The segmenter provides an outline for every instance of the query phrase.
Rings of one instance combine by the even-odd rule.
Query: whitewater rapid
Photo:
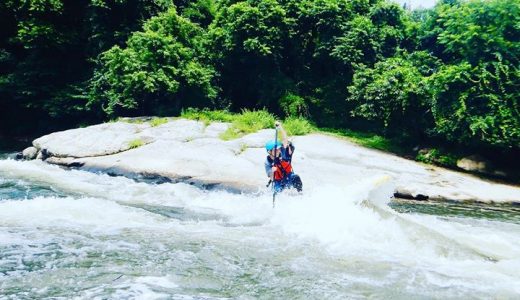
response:
[[[270,193],[261,189],[256,193],[239,194],[222,191],[207,191],[182,183],[154,184],[76,170],[67,170],[38,161],[0,160],[0,298],[39,298],[43,297],[86,298],[210,299],[233,298],[280,298],[333,299],[374,297],[379,298],[518,298],[520,294],[520,224],[486,219],[441,216],[396,212],[387,205],[393,190],[392,181],[385,177],[358,178],[342,185],[307,186],[303,195],[289,193],[278,195],[274,210]]]

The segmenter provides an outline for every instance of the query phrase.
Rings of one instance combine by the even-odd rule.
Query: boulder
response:
[[[110,155],[131,149],[136,144],[146,144],[152,142],[150,136],[142,132],[151,126],[148,124],[133,124],[122,122],[116,122],[114,123],[108,123],[82,128],[58,132],[44,136],[33,141],[33,145],[37,148],[41,149],[46,148],[52,156],[61,157],[89,157]]]
[[[41,160],[45,160],[50,156],[51,156],[47,149],[41,149],[41,150],[38,154],[36,158],[36,159]]]
[[[396,198],[412,200],[424,201],[429,199],[429,196],[424,194],[411,191],[403,187],[398,187],[394,192],[393,196]]]
[[[473,156],[466,157],[458,160],[457,163],[457,167],[467,171],[472,172],[487,173],[490,168],[490,163],[482,157],[478,155],[471,155]]]
[[[499,177],[505,178],[509,176],[508,172],[501,170],[497,168],[492,163],[481,156],[477,155],[472,155],[461,159],[457,161],[457,167],[469,172],[479,173]]]
[[[22,155],[23,158],[28,160],[32,160],[36,158],[38,154],[38,150],[36,147],[32,147],[32,146],[23,150]]]
[[[207,188],[222,188],[243,192],[266,191],[267,178],[264,170],[265,152],[263,146],[266,141],[273,139],[274,130],[262,130],[234,140],[224,141],[217,136],[230,124],[216,123],[207,126],[202,122],[179,119],[154,127],[144,123],[134,124],[118,122],[109,123],[52,134],[33,141],[41,150],[39,155],[42,159],[49,155],[46,162],[85,170],[138,178],[151,178],[160,182],[183,182]],[[321,134],[294,137],[295,153],[293,160],[294,169],[310,191],[319,191],[340,188],[348,192],[358,190],[369,191],[377,188],[371,180],[386,175],[394,179],[385,197],[391,197],[393,188],[395,197],[419,200],[439,201],[520,202],[520,188],[485,181],[470,175],[422,164],[379,151],[365,148],[351,143],[347,140]],[[140,144],[127,151],[128,143],[137,139]]]

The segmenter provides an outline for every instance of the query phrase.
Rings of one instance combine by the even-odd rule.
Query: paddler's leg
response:
[[[302,192],[303,186],[301,179],[299,176],[293,173],[292,173],[288,175],[289,184],[290,186],[295,188],[298,192]]]
[[[278,180],[271,183],[274,185],[274,189],[276,193],[280,193],[283,190],[284,186],[282,180]]]

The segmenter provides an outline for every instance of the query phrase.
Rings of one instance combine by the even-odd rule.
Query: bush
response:
[[[305,135],[310,133],[314,131],[315,129],[314,125],[310,123],[307,119],[301,118],[290,117],[285,120],[283,126],[286,131],[288,135]]]
[[[265,110],[253,111],[243,110],[241,114],[236,115],[235,119],[230,127],[224,132],[220,136],[222,139],[227,140],[235,139],[247,134],[255,132],[259,130],[267,128],[271,128],[274,126],[275,118],[274,116]]]
[[[416,159],[418,161],[430,164],[434,164],[447,167],[455,167],[457,162],[457,157],[454,155],[445,153],[437,149],[432,149],[425,151],[421,151],[417,154]]]
[[[287,117],[306,117],[309,115],[308,111],[308,107],[306,103],[304,98],[297,95],[291,94],[293,93],[288,93],[281,98],[279,102],[280,106],[283,108],[284,112]]]
[[[499,59],[495,62],[487,63],[474,67],[467,63],[463,63],[444,67],[433,76],[433,87],[436,91],[432,107],[433,114],[435,118],[435,132],[448,140],[461,144],[483,146],[492,146],[509,149],[518,148],[520,144],[520,113],[518,109],[518,101],[520,94],[518,87],[520,83],[520,69],[509,63]]]
[[[236,115],[228,111],[224,110],[214,110],[204,109],[202,110],[194,108],[189,108],[181,111],[181,117],[187,119],[201,121],[208,125],[212,121],[227,122],[231,122],[236,119]]]

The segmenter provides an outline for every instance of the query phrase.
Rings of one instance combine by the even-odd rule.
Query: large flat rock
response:
[[[223,141],[218,136],[230,126],[225,123],[213,123],[206,127],[202,122],[178,119],[153,128],[148,124],[133,124],[121,122],[108,123],[50,134],[34,141],[34,146],[40,149],[45,148],[52,154],[48,162],[123,175],[157,176],[205,186],[219,186],[240,191],[255,191],[264,189],[267,179],[264,170],[265,151],[262,146],[273,137],[273,130],[263,130],[232,141]],[[296,149],[293,161],[294,170],[302,177],[305,189],[325,188],[329,185],[339,185],[354,184],[369,176],[387,175],[392,178],[398,192],[412,196],[423,195],[432,200],[474,201],[487,202],[520,202],[520,188],[486,181],[473,176],[411,161],[383,152],[362,147],[343,139],[321,134],[313,134],[293,138]],[[129,143],[137,138],[146,142],[143,146],[133,149],[128,148]]]
[[[131,142],[138,139],[145,139],[150,142],[154,140],[150,137],[145,137],[142,132],[146,128],[150,125],[123,123],[125,122],[116,122],[114,123],[108,123],[82,128],[53,133],[39,138],[33,141],[33,146],[39,149],[46,149],[52,156],[61,157],[85,157],[109,155],[130,149]]]

